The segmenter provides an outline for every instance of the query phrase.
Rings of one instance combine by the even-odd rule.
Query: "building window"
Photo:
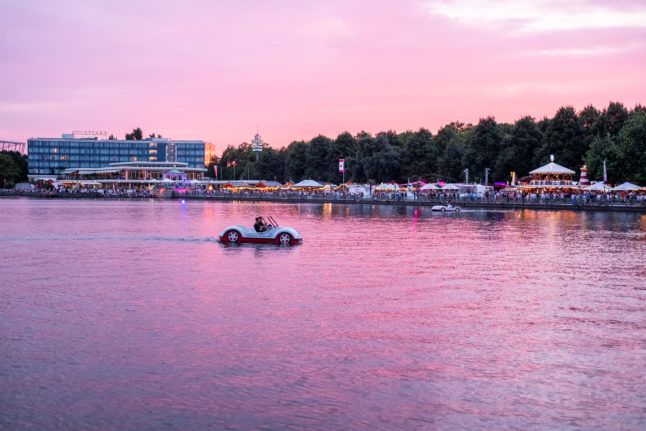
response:
[[[137,161],[137,157],[136,156],[132,156],[128,159],[131,161]]]

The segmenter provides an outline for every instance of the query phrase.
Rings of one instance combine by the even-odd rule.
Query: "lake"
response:
[[[363,205],[74,200],[2,198],[0,210],[0,429],[31,430],[83,429],[88,430],[316,429],[385,430],[436,429],[642,429],[646,428],[646,215],[631,213],[465,210],[458,214],[436,214],[427,207]],[[296,246],[220,244],[217,239],[223,228],[237,223],[251,226],[256,215],[269,215],[301,232],[305,243]]]

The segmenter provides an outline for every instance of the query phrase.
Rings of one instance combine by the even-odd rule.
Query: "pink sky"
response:
[[[105,130],[119,137],[136,127],[177,139],[202,139],[216,144],[218,154],[227,146],[251,140],[258,124],[262,137],[276,148],[323,134],[333,138],[341,132],[429,129],[433,132],[450,121],[477,122],[480,117],[494,115],[498,121],[511,122],[525,115],[550,116],[563,104],[580,109],[590,103],[601,109],[616,100],[630,107],[638,103],[646,104],[646,2],[640,1],[569,0],[501,1],[466,0],[444,1],[269,1],[112,0],[108,1],[0,0],[0,139],[23,141],[36,136],[54,137],[73,130]]]

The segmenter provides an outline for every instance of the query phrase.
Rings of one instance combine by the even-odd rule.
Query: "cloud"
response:
[[[549,0],[520,1],[514,0],[491,1],[487,0],[457,0],[449,2],[438,0],[430,0],[423,3],[425,8],[430,14],[443,16],[469,25],[493,27],[506,26],[511,26],[527,32],[536,32],[598,28],[646,27],[646,5],[640,6],[626,7],[622,10],[610,6],[582,0],[573,0],[566,4]]]
[[[527,52],[528,55],[557,56],[563,56],[567,57],[572,56],[576,57],[595,56],[605,56],[613,54],[619,54],[634,51],[640,48],[640,45],[634,44],[621,47],[615,47],[607,46],[587,48],[565,48],[549,49]]]

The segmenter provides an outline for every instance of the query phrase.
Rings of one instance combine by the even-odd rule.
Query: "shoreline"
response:
[[[363,199],[352,199],[316,197],[309,198],[289,197],[213,195],[209,196],[197,195],[175,195],[170,197],[144,196],[107,196],[96,193],[67,193],[52,195],[26,192],[4,193],[0,192],[0,198],[23,197],[38,199],[77,199],[110,200],[190,200],[226,202],[264,202],[298,204],[306,203],[356,205],[377,205],[429,207],[446,204],[446,200],[439,199],[429,200]],[[570,201],[562,202],[521,202],[517,201],[501,202],[490,202],[463,200],[451,200],[452,204],[463,208],[476,209],[503,210],[546,210],[550,211],[565,210],[573,211],[628,212],[646,213],[646,205],[632,205],[624,203],[616,203],[602,202],[598,203],[574,204]]]

